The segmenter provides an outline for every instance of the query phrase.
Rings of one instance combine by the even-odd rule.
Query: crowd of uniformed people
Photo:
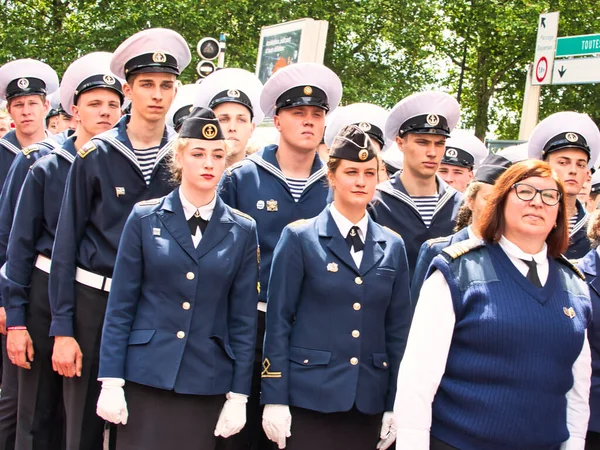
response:
[[[453,96],[440,92],[419,92],[400,100],[391,111],[365,102],[342,106],[342,83],[335,73],[319,63],[300,63],[281,68],[263,84],[252,73],[236,68],[221,69],[197,84],[181,86],[177,78],[192,60],[188,44],[176,31],[150,28],[128,38],[113,53],[93,52],[71,63],[60,81],[51,66],[33,59],[12,60],[0,67],[0,93],[14,127],[0,114],[0,119],[0,252],[0,327],[3,363],[0,402],[0,450],[306,449],[513,450],[600,449],[600,332],[594,328],[600,301],[600,176],[600,130],[588,115],[567,111],[554,114],[537,124],[528,142],[492,154],[472,132],[457,129],[461,108]],[[278,139],[251,151],[249,141],[265,117],[272,118]]]

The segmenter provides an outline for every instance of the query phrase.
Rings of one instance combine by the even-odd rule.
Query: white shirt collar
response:
[[[200,213],[201,218],[208,221],[212,216],[216,203],[216,193],[211,202],[198,208],[195,207],[190,201],[186,199],[183,193],[180,187],[179,194],[180,200],[182,204],[184,213],[186,220],[189,220],[195,213],[197,209]]]
[[[368,224],[368,217],[366,211],[363,217],[355,224],[353,223],[339,212],[335,207],[335,202],[333,202],[330,207],[330,212],[343,238],[346,238],[350,230],[353,226],[357,226],[359,229],[359,236],[364,243],[366,235]]]
[[[545,242],[542,249],[538,254],[529,254],[521,250],[518,246],[502,236],[499,242],[499,244],[506,254],[507,254],[511,257],[523,260],[529,260],[533,259],[537,264],[541,264],[547,261],[547,245]]]
[[[474,233],[472,229],[472,225],[469,225],[467,228],[468,235],[469,239],[479,239]]]

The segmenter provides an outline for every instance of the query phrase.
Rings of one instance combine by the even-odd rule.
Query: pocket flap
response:
[[[157,330],[132,330],[129,338],[128,345],[134,345],[145,344],[149,342]]]
[[[210,336],[210,339],[217,343],[225,352],[228,356],[230,358],[233,360],[237,359],[236,358],[231,348],[224,340],[221,336],[213,335],[214,336]]]
[[[372,357],[373,359],[373,363],[375,367],[383,369],[388,369],[389,367],[389,359],[387,353],[373,353]]]
[[[304,348],[291,346],[289,353],[289,360],[299,364],[308,366],[321,365],[326,365],[330,363],[331,357],[331,352],[325,351],[308,349]]]

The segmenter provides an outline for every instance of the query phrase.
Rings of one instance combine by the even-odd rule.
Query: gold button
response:
[[[177,336],[179,339],[183,339],[185,336],[185,332],[181,331],[180,330],[177,334]]]
[[[354,280],[357,285],[361,285],[363,282],[362,278],[360,277],[356,277],[355,280]]]
[[[186,278],[189,280],[193,280],[195,278],[195,274],[193,272],[189,272],[186,274]]]
[[[358,330],[354,330],[352,331],[352,335],[354,338],[358,338],[360,336],[360,332]]]
[[[189,302],[184,302],[182,305],[182,306],[184,310],[188,310],[192,307],[191,306]]]
[[[308,364],[309,362],[308,358],[307,360],[306,358],[303,362],[304,364]]]
[[[361,304],[357,302],[353,304],[353,308],[356,312],[357,311],[361,309]]]
[[[387,362],[383,362],[383,366],[386,367],[388,366],[388,363]]]
[[[358,360],[356,357],[352,357],[354,358],[351,358],[350,363],[353,365],[357,365],[359,361]]]

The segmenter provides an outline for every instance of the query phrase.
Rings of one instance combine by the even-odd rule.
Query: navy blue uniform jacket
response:
[[[275,251],[268,295],[261,400],[262,404],[284,404],[326,413],[348,411],[355,405],[363,414],[374,414],[392,410],[395,397],[398,370],[405,348],[412,313],[409,289],[408,265],[403,241],[397,234],[369,220],[362,261],[358,269],[328,207],[318,217],[305,221],[300,221],[285,228]]]
[[[198,247],[194,247],[177,189],[165,197],[140,203],[135,206],[125,226],[119,248],[105,319],[101,343],[99,377],[115,377],[150,386],[186,394],[217,395],[230,391],[250,395],[257,322],[258,247],[255,222],[246,215],[231,209],[218,197],[213,214]]]

